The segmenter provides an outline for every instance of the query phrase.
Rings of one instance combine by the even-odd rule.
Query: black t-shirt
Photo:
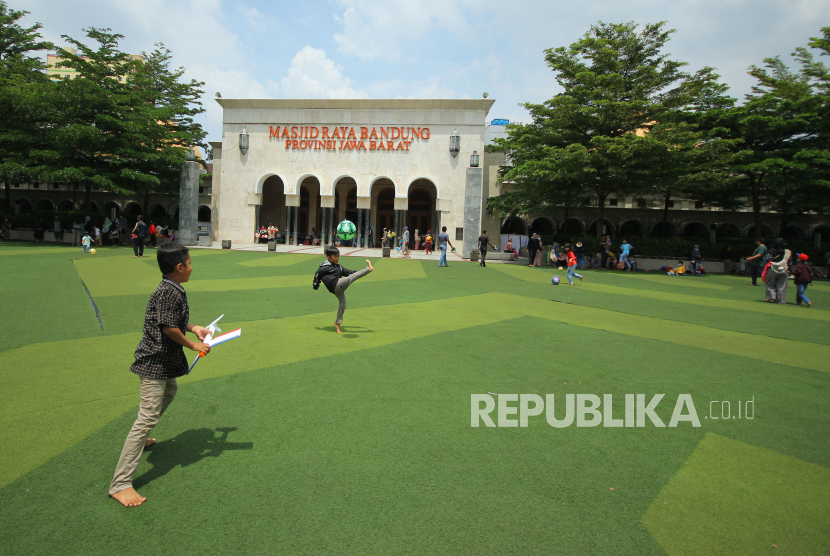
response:
[[[484,235],[482,235],[478,238],[479,246],[480,250],[486,252],[488,248],[489,240],[488,236]]]

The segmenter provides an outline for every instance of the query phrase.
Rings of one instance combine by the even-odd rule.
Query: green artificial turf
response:
[[[193,278],[186,286],[193,322],[205,324],[224,312],[223,330],[242,327],[242,338],[217,348],[180,382],[179,396],[153,433],[160,442],[143,456],[134,482],[149,502],[129,511],[105,496],[115,463],[136,411],[138,378],[128,372],[148,297],[159,278],[152,256],[133,260],[128,249],[102,249],[93,257],[73,248],[0,246],[0,262],[12,280],[0,294],[11,319],[0,342],[0,554],[766,554],[823,554],[830,545],[830,447],[826,440],[830,421],[827,320],[830,291],[811,290],[813,309],[762,304],[763,289],[744,286],[748,279],[714,276],[699,278],[587,271],[582,284],[551,286],[551,269],[457,263],[440,270],[434,261],[380,260],[373,273],[350,287],[343,336],[333,333],[336,299],[325,290],[312,291],[311,278],[322,256],[193,250]],[[692,395],[702,427],[682,422],[675,428],[550,427],[542,415],[530,417],[528,428],[471,428],[471,393],[555,394],[559,417],[564,394],[613,394],[614,417],[623,415],[624,394],[666,394],[655,413],[667,424],[679,394]],[[752,398],[754,419],[709,419],[710,409],[728,400],[731,408]],[[100,311],[101,331],[81,278]],[[363,259],[343,258],[344,266],[362,269]]]

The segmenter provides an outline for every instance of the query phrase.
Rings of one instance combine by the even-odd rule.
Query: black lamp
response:
[[[454,159],[460,151],[460,137],[457,131],[455,129],[450,137],[450,153]]]

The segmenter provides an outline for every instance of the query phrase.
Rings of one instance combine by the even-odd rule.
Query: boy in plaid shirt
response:
[[[211,348],[203,342],[209,331],[203,327],[189,324],[189,309],[185,291],[181,284],[188,281],[192,271],[191,262],[187,247],[174,243],[167,243],[158,247],[157,260],[164,278],[151,296],[146,309],[142,338],[135,352],[135,362],[129,370],[140,377],[140,404],[137,418],[124,444],[108,494],[126,507],[137,506],[147,500],[132,487],[132,477],[137,467],[143,450],[157,442],[148,435],[174,398],[177,390],[176,378],[185,375],[189,369],[183,346],[206,355]],[[186,331],[194,333],[200,341],[191,341],[185,335]]]

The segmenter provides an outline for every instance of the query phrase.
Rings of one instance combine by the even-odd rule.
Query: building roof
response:
[[[373,109],[454,110],[484,110],[486,115],[494,103],[495,99],[215,99],[225,109]]]

